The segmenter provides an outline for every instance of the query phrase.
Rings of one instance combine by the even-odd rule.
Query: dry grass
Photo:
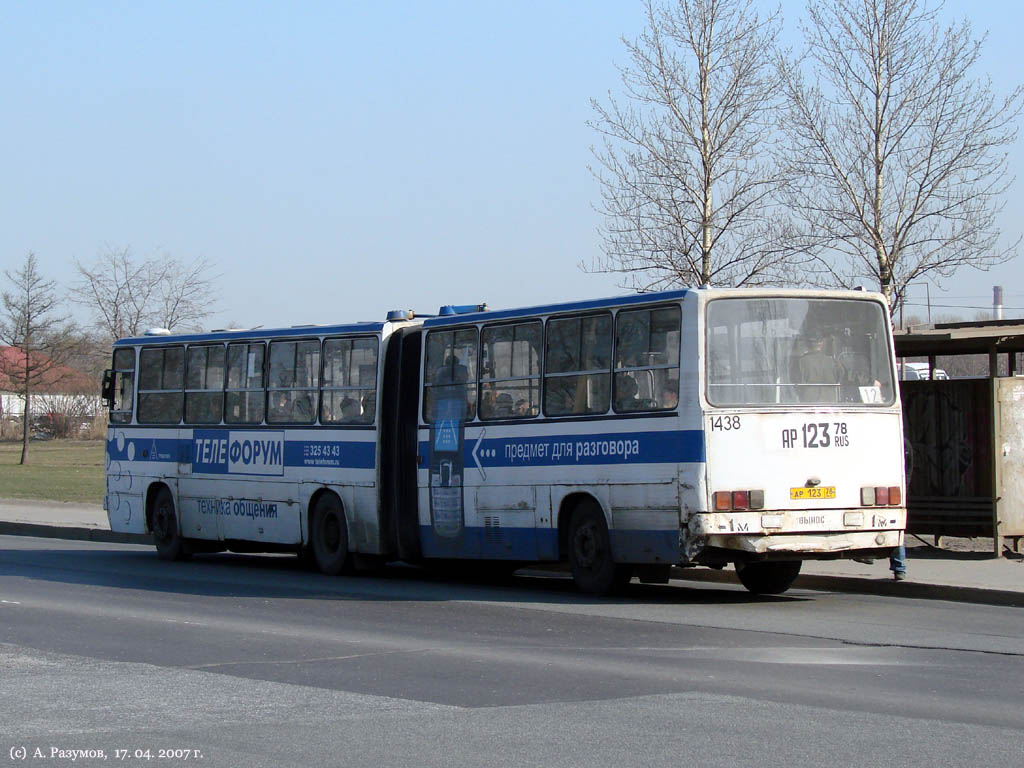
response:
[[[20,466],[21,441],[0,441],[0,497],[9,498],[38,499],[68,502],[102,503],[104,488],[104,456],[105,442],[101,440],[77,441],[54,440],[46,441],[32,440],[29,446],[28,463]]]

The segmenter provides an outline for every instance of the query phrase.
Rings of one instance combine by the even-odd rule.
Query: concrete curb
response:
[[[890,579],[877,579],[806,574],[798,577],[794,584],[794,588],[818,591],[827,591],[909,598],[953,601],[1005,607],[1024,607],[1024,593],[1011,591],[972,587],[918,583],[911,581],[896,582]],[[153,545],[152,535],[148,534],[117,533],[106,529],[5,521],[0,521],[0,535],[12,535],[123,544]],[[739,584],[738,578],[732,570],[692,569],[673,568],[672,578],[685,581]]]
[[[72,540],[80,540],[107,543],[152,545],[153,541],[151,534],[137,534],[113,532],[105,529],[68,526],[60,526],[32,523],[0,521],[0,535],[14,535]]]
[[[1006,607],[1024,607],[1024,593],[1013,591],[974,587],[921,583],[916,583],[911,580],[897,582],[890,578],[866,578],[805,574],[797,577],[793,588],[817,591],[826,591],[908,598],[952,601]],[[684,580],[734,584],[740,583],[732,570],[689,569],[673,569],[673,578]]]

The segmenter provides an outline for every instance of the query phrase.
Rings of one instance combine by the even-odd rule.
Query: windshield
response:
[[[710,301],[707,308],[706,371],[707,396],[710,403],[720,406],[768,404],[798,404],[821,405],[841,402],[889,406],[894,400],[892,369],[886,332],[887,314],[878,302],[841,299],[769,298],[732,298]]]

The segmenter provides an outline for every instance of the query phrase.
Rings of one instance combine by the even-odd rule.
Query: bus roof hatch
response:
[[[439,312],[439,316],[448,316],[489,311],[485,302],[477,305],[445,305],[440,307]]]

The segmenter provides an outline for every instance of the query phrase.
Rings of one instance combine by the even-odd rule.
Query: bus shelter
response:
[[[904,432],[912,450],[912,472],[907,486],[908,532],[936,536],[992,537],[995,555],[1001,554],[1005,540],[1018,552],[1024,532],[1024,375],[1017,373],[1017,353],[1024,352],[1024,321],[1018,320],[934,324],[895,331],[895,349],[898,358],[926,357],[931,371],[935,371],[938,356],[988,355],[987,375],[942,379],[900,380],[904,416]],[[1007,357],[1001,376],[1000,356]]]

